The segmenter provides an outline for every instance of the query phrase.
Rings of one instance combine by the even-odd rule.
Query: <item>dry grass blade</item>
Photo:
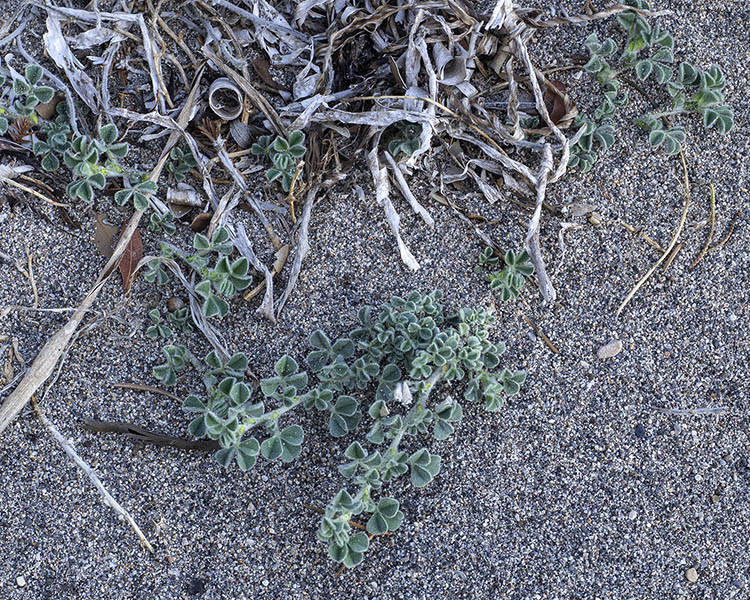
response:
[[[681,150],[680,155],[684,176],[684,206],[681,218],[671,242],[665,251],[647,273],[638,281],[630,292],[622,302],[615,314],[619,316],[625,307],[660,265],[668,256],[677,243],[677,241],[684,227],[690,202],[690,186],[688,170],[683,152]]]
[[[525,243],[530,258],[535,268],[539,283],[540,290],[545,302],[553,302],[556,298],[556,292],[547,274],[541,252],[539,237],[540,222],[544,198],[548,179],[553,165],[551,147],[546,145],[541,167],[537,180],[537,192],[536,207],[529,225]]]
[[[712,182],[710,185],[710,202],[709,225],[709,231],[703,246],[697,257],[688,267],[691,270],[696,267],[698,263],[702,260],[708,250],[713,237],[713,235],[715,228],[715,214],[716,210],[715,203],[715,190]]]

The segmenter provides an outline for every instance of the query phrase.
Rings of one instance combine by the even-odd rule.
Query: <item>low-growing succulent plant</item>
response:
[[[170,152],[170,160],[168,164],[168,169],[173,175],[177,182],[181,182],[185,180],[186,176],[191,168],[195,168],[197,164],[191,152],[183,147],[175,146]]]
[[[214,350],[201,363],[183,346],[164,346],[165,362],[154,368],[154,376],[166,385],[175,385],[179,373],[190,363],[203,372],[204,393],[188,395],[183,408],[193,415],[189,428],[192,435],[218,440],[221,447],[215,459],[227,468],[234,460],[243,471],[252,467],[259,458],[292,462],[300,453],[305,434],[300,426],[288,420],[297,407],[326,413],[330,435],[341,438],[355,430],[364,416],[359,403],[369,396],[367,442],[379,448],[369,452],[358,440],[349,445],[339,472],[357,489],[353,494],[344,488],[327,505],[317,537],[328,545],[330,557],[350,568],[360,562],[370,540],[365,532],[353,532],[349,521],[360,514],[367,517],[366,531],[373,536],[397,529],[405,517],[397,500],[381,492],[387,484],[408,473],[413,487],[424,487],[439,473],[441,458],[424,447],[405,450],[406,441],[430,432],[437,441],[448,437],[462,417],[462,407],[446,390],[438,392],[440,382],[465,382],[464,400],[483,403],[488,411],[501,409],[506,397],[517,393],[526,376],[525,371],[513,371],[499,367],[505,344],[490,342],[488,328],[494,318],[484,309],[463,309],[447,317],[440,302],[441,294],[437,291],[425,295],[415,291],[405,298],[394,297],[378,310],[366,306],[359,311],[360,326],[344,338],[332,340],[320,329],[311,335],[307,363],[312,377],[289,355],[277,360],[272,375],[260,381],[261,399],[253,399],[250,387],[243,381],[248,359],[238,352],[224,364]]]
[[[146,336],[153,340],[161,338],[168,338],[172,336],[172,331],[168,325],[163,322],[160,311],[156,308],[155,308],[148,312],[148,316],[152,323],[146,330]]]
[[[71,141],[70,145],[63,155],[64,163],[71,171],[74,178],[67,186],[66,193],[72,198],[77,198],[90,205],[94,200],[94,189],[100,190],[104,188],[108,177],[120,176],[124,173],[117,160],[124,158],[128,151],[128,143],[117,143],[118,133],[117,127],[113,124],[106,124],[99,129],[99,138],[90,138],[84,135],[77,137]],[[123,196],[118,191],[114,199],[122,205],[125,201]],[[155,190],[155,184],[151,193]]]
[[[174,216],[170,211],[163,213],[153,212],[150,216],[147,228],[150,231],[156,233],[163,233],[169,235],[176,233],[176,228]]]
[[[38,85],[43,75],[43,70],[39,65],[30,64],[25,67],[24,76],[13,71],[13,80],[11,90],[11,108],[0,107],[0,135],[4,135],[8,131],[11,121],[21,119],[27,119],[34,125],[40,120],[34,108],[41,103],[49,102],[54,95],[54,89],[44,85]],[[0,88],[5,84],[5,78],[0,75]]]
[[[662,87],[664,97],[671,100],[671,108],[662,111],[656,110],[635,121],[649,132],[649,144],[654,148],[662,147],[670,155],[679,153],[686,138],[684,127],[670,124],[669,118],[687,114],[699,114],[706,129],[715,127],[721,135],[728,133],[734,125],[732,109],[725,105],[722,91],[726,84],[725,77],[718,66],[713,65],[705,71],[687,62],[675,64],[673,48],[673,37],[657,25],[652,25],[643,16],[629,10],[619,14],[616,19],[626,34],[625,46],[616,63],[614,57],[618,49],[617,45],[610,37],[601,42],[596,34],[591,35],[583,42],[591,56],[583,69],[594,76],[603,89],[604,100],[594,113],[594,121],[581,116],[573,125],[580,127],[585,126],[584,134],[571,149],[569,165],[587,172],[598,157],[592,147],[595,140],[604,151],[614,143],[614,129],[611,124],[618,108],[628,104],[628,91],[623,89],[623,83],[637,87],[628,78],[632,73],[641,84],[653,83]],[[649,3],[644,0],[626,0],[625,4],[641,9],[649,9]]]
[[[422,129],[420,125],[409,121],[400,121],[393,125],[395,132],[394,137],[388,142],[388,151],[394,158],[398,158],[401,153],[405,153],[408,158],[419,149],[421,142],[420,137]]]
[[[114,199],[116,203],[122,206],[128,203],[132,200],[135,210],[140,211],[145,211],[148,207],[150,197],[156,193],[157,187],[156,183],[148,178],[146,174],[134,172],[130,172],[123,177],[123,181],[127,179],[131,187],[119,190],[115,194]],[[150,221],[151,225],[159,224],[160,228],[168,232],[176,227],[170,223],[169,218],[164,214]]]
[[[297,169],[298,162],[304,155],[306,151],[305,145],[305,134],[301,131],[293,131],[287,139],[279,135],[274,139],[270,136],[261,136],[251,147],[251,153],[257,156],[264,156],[271,161],[272,165],[266,172],[266,178],[270,181],[280,180],[282,187],[285,192],[289,191]]]
[[[516,300],[527,278],[533,274],[534,268],[525,249],[520,251],[508,250],[503,257],[505,266],[500,270],[494,270],[499,266],[500,258],[491,247],[486,247],[480,254],[478,258],[479,267],[474,268],[476,272],[480,273],[484,270],[492,271],[484,276],[489,283],[492,290],[498,292],[502,301]]]
[[[241,257],[234,260],[228,259],[234,250],[234,246],[229,238],[229,233],[222,227],[217,227],[210,239],[202,234],[196,233],[193,239],[194,252],[189,254],[176,247],[163,243],[161,247],[161,258],[154,258],[148,263],[144,278],[148,281],[161,285],[169,282],[169,275],[163,265],[162,259],[178,259],[188,266],[200,277],[200,281],[194,286],[193,291],[203,299],[202,312],[207,317],[219,316],[223,317],[229,312],[229,304],[225,298],[231,298],[239,291],[246,289],[252,282],[252,277],[249,273],[249,263],[247,258]],[[213,267],[209,267],[211,259],[215,255],[216,261]]]

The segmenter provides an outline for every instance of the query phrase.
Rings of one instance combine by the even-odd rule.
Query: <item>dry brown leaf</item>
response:
[[[195,232],[200,232],[206,229],[210,223],[214,213],[200,213],[193,219],[190,225],[191,229]]]
[[[41,118],[48,120],[52,120],[56,114],[56,108],[59,103],[65,99],[64,93],[57,92],[49,102],[37,104],[34,109]]]
[[[544,102],[551,119],[553,123],[558,124],[568,112],[565,103],[564,96],[566,89],[562,82],[555,80],[550,80],[551,87],[546,88],[544,95]]]
[[[270,64],[268,60],[259,58],[251,61],[250,62],[256,73],[265,84],[277,90],[289,92],[291,91],[288,86],[283,85],[277,82],[270,73]]]
[[[123,254],[119,264],[119,269],[122,276],[124,289],[127,294],[132,284],[133,273],[138,263],[143,256],[142,242],[140,232],[136,228]]]

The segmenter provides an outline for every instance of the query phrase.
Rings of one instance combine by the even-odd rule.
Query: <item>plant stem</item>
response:
[[[268,411],[259,417],[248,419],[243,423],[241,431],[240,438],[245,433],[269,421],[275,421],[284,414],[302,405],[301,399],[299,397],[295,397],[293,404]]]
[[[398,451],[398,447],[401,441],[412,421],[414,416],[419,412],[424,409],[430,394],[444,374],[444,367],[440,367],[434,371],[425,383],[426,388],[422,393],[419,399],[404,420],[403,424],[396,434],[389,447],[389,452],[393,457]]]

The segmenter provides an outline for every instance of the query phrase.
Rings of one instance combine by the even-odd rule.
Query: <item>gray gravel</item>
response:
[[[154,383],[149,370],[159,359],[159,347],[144,337],[145,306],[154,301],[153,287],[140,279],[125,304],[117,277],[106,286],[95,309],[116,315],[80,337],[71,348],[59,378],[42,403],[48,415],[98,473],[108,490],[130,511],[157,550],[153,557],[140,549],[133,533],[117,519],[28,409],[2,436],[0,451],[0,593],[2,599],[344,598],[675,599],[750,598],[750,449],[748,363],[750,270],[748,204],[750,46],[746,26],[750,16],[744,2],[660,2],[676,13],[660,22],[675,33],[678,56],[704,67],[716,61],[728,76],[727,98],[736,112],[736,129],[724,139],[686,123],[690,139],[686,153],[695,192],[680,253],[665,275],[658,272],[617,319],[613,313],[630,288],[658,257],[649,245],[617,224],[622,218],[667,245],[681,213],[680,162],[648,151],[640,131],[622,126],[617,146],[587,175],[573,174],[548,189],[552,203],[592,202],[602,216],[602,226],[591,226],[584,217],[545,218],[542,243],[560,302],[545,308],[534,286],[523,291],[519,305],[561,350],[556,356],[534,336],[513,307],[500,306],[495,336],[508,342],[507,365],[528,370],[527,384],[503,412],[489,414],[469,405],[457,434],[433,448],[444,457],[444,468],[425,490],[394,486],[407,518],[395,536],[375,541],[362,566],[341,576],[314,535],[319,517],[302,506],[325,503],[342,482],[335,468],[349,439],[335,443],[314,413],[299,416],[307,434],[301,457],[294,465],[260,464],[252,472],[224,471],[206,455],[149,447],[80,430],[81,417],[131,421],[175,435],[185,435],[187,420],[177,404],[165,397],[112,388],[119,381]],[[425,199],[438,225],[427,231],[399,200],[405,239],[424,268],[414,275],[405,271],[371,192],[361,205],[346,183],[318,202],[313,213],[310,251],[296,291],[277,326],[258,320],[252,306],[237,306],[228,325],[228,344],[251,355],[251,367],[263,377],[282,352],[303,356],[308,333],[319,326],[338,336],[353,326],[357,308],[412,289],[443,288],[449,308],[490,303],[489,289],[471,270],[480,247],[472,233],[446,209]],[[93,245],[93,227],[86,217],[78,240],[56,230],[28,209],[5,204],[0,209],[0,250],[22,260],[31,252],[42,308],[75,306],[104,263]],[[64,317],[46,312],[11,312],[0,324],[0,335],[15,336],[28,363]],[[521,244],[526,215],[509,206],[489,206],[472,197],[461,200],[500,224],[487,231],[510,247]],[[708,211],[707,182],[714,182],[717,196],[717,236],[723,236],[735,211],[745,210],[729,243],[688,271],[704,240]],[[581,52],[579,42],[591,31],[607,32],[611,24],[551,31],[538,44],[547,55]],[[29,283],[10,265],[0,263],[0,304],[32,305]],[[684,408],[727,406],[721,416],[674,416],[652,407]],[[623,350],[612,358],[598,359],[597,350],[613,340],[622,340]],[[563,221],[580,225],[563,233],[564,252],[559,237]],[[197,383],[186,379],[178,391],[184,395]],[[197,352],[205,347],[197,336],[188,341]],[[577,100],[583,108],[595,102],[583,93]]]

